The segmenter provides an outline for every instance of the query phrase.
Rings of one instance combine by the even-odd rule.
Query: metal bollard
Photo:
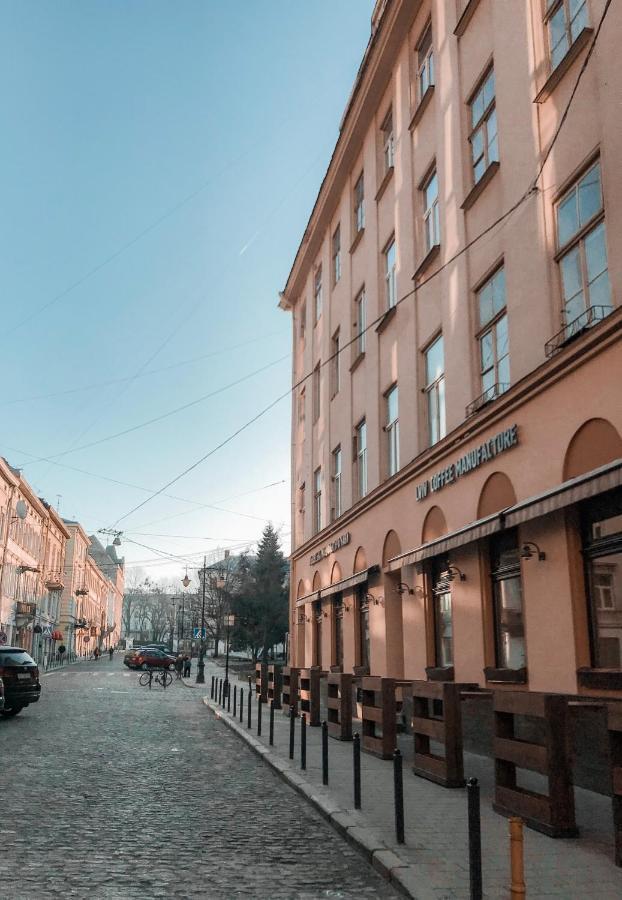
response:
[[[470,778],[467,782],[468,816],[469,858],[470,888],[470,900],[482,900],[483,892],[482,875],[481,840],[480,797],[480,790],[477,778]]]
[[[511,866],[511,875],[510,896],[511,900],[522,900],[526,895],[526,888],[524,879],[523,830],[523,821],[518,817],[511,817],[509,823]]]
[[[258,698],[258,702],[257,725],[257,736],[259,737],[261,736],[262,722],[262,705],[261,700],[262,699]]]
[[[405,842],[404,835],[404,820],[403,787],[402,756],[399,749],[395,749],[393,758],[394,760],[394,790],[395,812],[396,839],[398,844],[402,844]]]
[[[301,716],[300,744],[301,769],[306,771],[306,721],[305,716]]]
[[[247,706],[247,728],[251,730],[252,718],[251,695],[250,690],[249,690]]]
[[[328,777],[328,729],[327,722],[323,721],[321,726],[322,734],[322,781],[323,785],[328,785],[329,782]]]
[[[237,697],[237,685],[234,685],[233,698],[233,715],[234,719],[236,717]]]
[[[269,725],[269,742],[270,746],[274,746],[274,700],[271,700],[270,704]]]
[[[242,724],[243,720],[243,716],[244,696],[244,691],[242,687],[240,689],[240,695],[239,716],[239,720]]]
[[[222,706],[222,679],[219,679],[218,686],[218,704]]]
[[[227,712],[230,713],[231,711],[231,698],[230,683],[226,682],[227,704]]]
[[[353,737],[353,760],[354,782],[354,809],[361,809],[361,763],[360,736],[357,731]]]
[[[289,759],[292,760],[294,759],[295,731],[295,716],[294,707],[290,705],[290,711],[289,715],[290,719],[289,744]]]
[[[210,699],[214,700],[215,686],[215,676],[213,675],[212,674],[211,679]]]

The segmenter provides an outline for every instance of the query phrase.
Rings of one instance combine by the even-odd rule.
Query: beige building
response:
[[[622,32],[622,7],[614,2],[591,52],[606,0],[426,0],[386,0],[375,5],[372,34],[340,127],[339,137],[280,301],[293,320],[291,663],[424,681],[471,683],[484,688],[622,697],[622,179],[618,162],[622,155],[621,83],[615,38]]]

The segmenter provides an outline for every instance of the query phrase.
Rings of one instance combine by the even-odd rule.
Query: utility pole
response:
[[[206,556],[204,556],[202,591],[201,631],[200,653],[199,658],[196,682],[201,684],[205,683],[204,665],[205,646],[205,603],[206,581],[207,575]]]

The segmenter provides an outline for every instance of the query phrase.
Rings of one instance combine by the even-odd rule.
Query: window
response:
[[[394,385],[386,395],[386,408],[387,422],[385,428],[388,441],[388,473],[389,477],[395,474],[399,469],[399,429],[398,406],[398,386]]]
[[[508,322],[505,310],[505,283],[504,268],[499,268],[477,293],[479,324],[481,329],[478,340],[479,344],[481,388],[485,400],[490,400],[506,391],[510,385],[508,329]]]
[[[384,175],[394,166],[394,138],[393,125],[392,110],[390,110],[385,118],[381,128],[382,134],[383,158]]]
[[[490,541],[491,574],[493,593],[493,606],[495,633],[496,667],[514,670],[524,668],[526,664],[526,657],[524,623],[522,605],[522,589],[518,535],[516,530],[510,530],[500,534]]]
[[[397,299],[396,282],[396,250],[394,237],[392,238],[384,251],[385,273],[385,289],[387,305],[387,309],[391,309],[396,306]]]
[[[332,237],[332,262],[333,284],[337,284],[341,277],[341,250],[340,227],[338,225]]]
[[[320,266],[315,270],[314,281],[314,307],[315,321],[317,324],[322,312],[322,267]]]
[[[551,63],[551,68],[555,70],[582,31],[588,26],[587,0],[547,0],[547,11],[546,15]]]
[[[300,315],[300,321],[299,325],[300,333],[300,338],[303,342],[305,338],[306,328],[306,303],[303,302],[301,306]]]
[[[334,501],[333,510],[333,519],[337,519],[342,513],[342,454],[341,447],[337,447],[333,452],[332,456],[333,466],[333,497]]]
[[[305,411],[306,393],[304,387],[299,394],[298,399],[298,421],[299,425],[303,426],[305,419]]]
[[[583,537],[583,554],[585,562],[591,629],[592,663],[595,668],[622,669],[622,493],[618,490],[584,503],[581,514]]]
[[[430,22],[426,28],[417,47],[418,85],[418,90],[419,102],[423,98],[429,88],[434,85],[434,61],[432,43],[432,27]]]
[[[499,160],[495,96],[495,89],[494,70],[491,68],[470,102],[471,120],[471,133],[469,139],[471,146],[471,151],[474,183],[479,182],[491,163]]]
[[[355,301],[356,313],[356,320],[355,324],[356,332],[356,341],[357,355],[364,353],[366,345],[366,301],[364,288],[357,296]]]
[[[590,307],[600,307],[600,319],[610,311],[611,299],[607,258],[605,223],[603,217],[603,203],[601,183],[600,163],[596,162],[564,196],[557,205],[557,235],[560,251],[559,262],[566,324],[572,322]]]
[[[365,583],[356,587],[356,607],[358,622],[358,665],[369,671],[370,665],[370,639],[369,616],[369,604],[367,598],[367,585]]]
[[[354,229],[357,234],[363,230],[365,226],[364,203],[364,173],[361,173],[355,185],[354,192]]]
[[[322,529],[322,487],[321,468],[317,468],[314,473],[314,531],[317,532]]]
[[[298,511],[300,518],[300,531],[302,535],[304,528],[305,506],[305,493],[306,485],[304,481],[300,486],[298,492]]]
[[[428,439],[431,446],[444,437],[446,433],[445,406],[445,387],[443,338],[441,334],[425,352],[425,373],[426,383],[425,392],[427,399],[428,431]]]
[[[340,333],[338,329],[333,336],[331,344],[331,397],[333,397],[340,391]]]
[[[357,471],[357,477],[358,495],[359,499],[364,497],[367,492],[367,461],[366,422],[364,419],[357,427],[355,431],[355,455]]]
[[[434,170],[423,187],[424,205],[424,224],[426,252],[429,252],[432,248],[440,243],[440,233],[438,199],[438,182],[436,170]]]
[[[449,562],[446,557],[437,557],[432,560],[431,573],[433,605],[435,651],[435,666],[444,668],[453,666],[452,600],[451,593],[451,583],[448,577]]]
[[[313,422],[315,423],[318,419],[320,415],[320,364],[318,363],[313,371]]]
[[[334,665],[339,666],[343,666],[343,605],[342,594],[336,594],[333,603],[334,627]]]

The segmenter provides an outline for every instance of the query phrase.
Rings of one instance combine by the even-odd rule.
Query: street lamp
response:
[[[205,679],[204,669],[205,667],[204,659],[205,653],[205,597],[207,573],[206,556],[204,556],[202,587],[201,629],[200,636],[201,636],[200,649],[196,680],[196,684],[205,684]]]
[[[225,696],[227,695],[228,689],[229,652],[230,648],[230,630],[235,624],[235,615],[227,615],[225,618],[225,622],[227,630],[226,653],[225,683]]]

